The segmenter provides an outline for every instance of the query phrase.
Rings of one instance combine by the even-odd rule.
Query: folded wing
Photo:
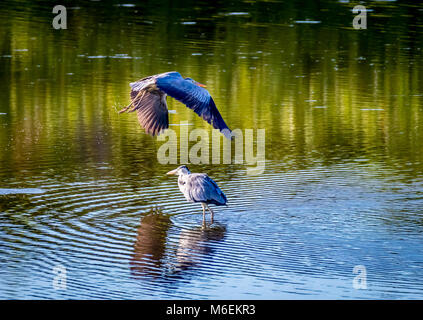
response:
[[[187,185],[185,190],[189,193],[188,195],[193,201],[198,202],[202,202],[211,203],[217,205],[225,205],[227,201],[225,194],[221,190],[213,180],[205,174],[190,174],[187,181]]]

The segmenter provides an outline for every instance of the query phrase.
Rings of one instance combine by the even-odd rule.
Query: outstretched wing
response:
[[[208,91],[203,88],[198,86],[191,82],[186,80],[177,72],[169,72],[156,77],[156,84],[158,88],[170,96],[182,102],[215,128],[221,131],[226,129],[229,134],[230,130],[224,121]]]
[[[190,174],[187,182],[186,191],[191,199],[196,202],[202,202],[211,203],[217,205],[226,205],[227,199],[225,195],[217,185],[208,175],[204,174]]]
[[[161,132],[169,127],[168,112],[166,101],[166,94],[160,90],[155,85],[155,76],[151,76],[130,84],[132,89],[131,92],[131,104],[119,112],[132,112],[137,111],[138,121],[148,134],[153,135],[159,135]]]
[[[169,127],[168,112],[166,101],[166,95],[158,93],[160,91],[155,91],[151,92],[146,92],[143,97],[139,102],[135,102],[138,120],[141,126],[145,129],[146,133],[154,136],[160,134],[161,132]]]

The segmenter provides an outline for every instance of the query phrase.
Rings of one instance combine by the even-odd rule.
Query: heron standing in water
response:
[[[218,206],[226,205],[227,199],[225,195],[217,185],[207,174],[201,173],[191,173],[185,164],[167,173],[169,175],[178,175],[178,185],[180,190],[189,202],[200,202],[203,209],[203,227],[205,227],[205,211],[207,207],[211,214],[211,224],[213,224],[214,211],[209,206],[210,203]]]
[[[137,111],[138,121],[148,134],[153,135],[159,135],[161,132],[169,127],[168,110],[166,100],[167,95],[168,95],[182,102],[215,128],[220,130],[227,138],[230,138],[230,130],[224,121],[208,91],[204,88],[206,86],[190,78],[184,78],[177,72],[173,71],[147,77],[130,84],[131,88],[131,103],[126,107],[119,111],[119,113]]]

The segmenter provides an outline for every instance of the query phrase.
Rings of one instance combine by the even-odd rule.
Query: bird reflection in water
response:
[[[166,247],[167,232],[171,225],[170,216],[163,214],[159,208],[152,208],[146,215],[142,217],[140,226],[137,231],[137,237],[134,246],[134,252],[132,260],[130,262],[130,268],[133,275],[142,276],[148,275],[155,277],[161,274],[163,259],[165,253]]]
[[[213,248],[209,243],[213,241],[219,241],[223,239],[225,234],[226,229],[224,225],[219,224],[215,222],[213,225],[205,228],[200,226],[190,229],[182,229],[180,234],[178,246],[176,252],[176,262],[174,268],[175,272],[183,270],[201,263],[201,260],[213,252]]]
[[[201,261],[213,252],[213,247],[212,243],[223,239],[226,231],[226,227],[216,222],[211,226],[205,228],[198,226],[189,229],[184,228],[180,231],[179,238],[176,248],[169,243],[168,238],[169,230],[172,224],[170,216],[165,214],[158,208],[155,208],[142,217],[140,225],[137,231],[137,237],[134,246],[134,252],[130,264],[131,272],[133,276],[143,278],[171,278],[180,272],[201,263]]]

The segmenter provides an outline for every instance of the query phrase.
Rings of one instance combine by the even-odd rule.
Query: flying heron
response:
[[[203,209],[203,226],[205,226],[205,211],[207,207],[211,214],[211,223],[213,223],[214,212],[209,206],[210,203],[219,206],[226,205],[227,199],[225,195],[217,185],[207,174],[201,173],[191,173],[185,164],[167,173],[169,175],[178,175],[178,185],[180,190],[189,202],[200,202]]]
[[[220,130],[227,138],[230,138],[230,130],[224,121],[217,108],[209,92],[204,88],[206,86],[190,78],[184,78],[177,72],[174,71],[150,76],[129,84],[131,87],[131,103],[126,107],[119,111],[119,113],[137,111],[138,121],[148,134],[153,135],[159,135],[161,132],[169,127],[168,112],[166,100],[166,96],[168,95],[182,102],[215,128]]]

